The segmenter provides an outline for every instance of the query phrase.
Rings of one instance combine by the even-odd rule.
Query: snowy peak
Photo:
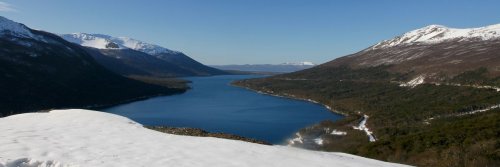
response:
[[[151,44],[134,39],[126,37],[114,37],[106,35],[98,34],[76,33],[70,34],[63,34],[59,36],[70,42],[78,44],[89,47],[101,49],[131,49],[147,53],[153,55],[164,53],[178,53],[180,52],[170,50],[157,45]]]
[[[431,25],[418,29],[408,32],[400,36],[396,37],[392,39],[383,41],[373,46],[372,49],[376,49],[385,48],[402,45],[415,44],[430,44],[444,42],[450,40],[487,40],[500,38],[500,24],[496,24],[494,25],[477,28],[467,28],[465,29],[451,28],[440,25]]]
[[[70,42],[78,44],[83,46],[95,48],[100,49],[125,49],[126,47],[113,42],[111,39],[112,37],[105,35],[97,34],[77,33],[73,33],[71,34],[67,34],[61,35],[62,38]]]
[[[176,53],[180,53],[180,52],[167,49],[157,45],[144,42],[130,38],[126,37],[118,37],[113,40],[113,41],[126,47],[143,52],[153,55],[155,55],[163,53],[170,53],[174,54]]]
[[[29,28],[24,25],[20,23],[15,22],[4,17],[0,16],[0,36],[2,36],[6,34],[9,34],[20,37],[33,38],[34,36]]]
[[[311,62],[305,61],[303,62],[288,62],[280,64],[281,65],[288,65],[303,66],[314,66],[315,64]]]

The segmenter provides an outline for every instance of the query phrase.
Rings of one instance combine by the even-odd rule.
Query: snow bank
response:
[[[318,145],[323,145],[323,139],[321,137],[317,137],[319,138],[314,139],[314,142]]]
[[[342,136],[343,135],[347,135],[347,132],[341,131],[339,131],[335,129],[329,134],[334,135],[338,135]]]
[[[289,140],[288,145],[291,146],[297,143],[303,144],[304,140],[300,133],[298,131],[295,135],[295,137]]]
[[[419,76],[405,83],[400,84],[401,87],[409,87],[413,88],[419,85],[424,83],[425,77],[423,76]]]
[[[495,109],[500,108],[500,104],[496,105],[494,105],[483,109],[475,110],[459,114],[455,115],[457,116],[459,116],[470,115],[480,113],[488,111]]]
[[[370,143],[371,142],[375,142],[376,140],[374,136],[373,135],[373,131],[372,133],[366,125],[366,123],[369,117],[368,115],[364,115],[363,119],[359,124],[358,126],[353,126],[353,129],[360,130],[365,132],[369,138]]]
[[[498,105],[493,105],[485,108],[483,109],[474,110],[466,112],[464,112],[456,114],[451,114],[439,116],[429,118],[425,120],[424,119],[424,124],[430,125],[430,121],[431,121],[437,118],[457,117],[469,115],[477,114],[485,112],[499,108],[500,108],[500,104],[496,104]]]
[[[0,118],[0,166],[104,166],[108,167],[141,166],[215,166],[219,167],[230,166],[359,166],[404,166],[399,164],[394,164],[342,153],[315,152],[286,146],[268,146],[232,140],[204,137],[181,136],[162,133],[147,129],[141,125],[124,117],[111,114],[86,110],[72,109],[74,110],[55,110],[48,113],[29,113]]]

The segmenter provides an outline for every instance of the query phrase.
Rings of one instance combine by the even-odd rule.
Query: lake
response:
[[[191,85],[192,89],[183,94],[151,98],[146,100],[138,101],[103,109],[103,111],[118,114],[129,118],[144,125],[152,125],[179,127],[183,127],[200,128],[210,132],[222,132],[267,141],[274,144],[283,144],[296,132],[300,129],[313,124],[318,123],[324,120],[338,120],[344,116],[333,113],[321,105],[299,100],[284,98],[261,94],[242,88],[231,86],[230,83],[235,80],[259,77],[255,75],[225,75],[223,76],[201,77],[189,77],[184,79],[192,81]]]

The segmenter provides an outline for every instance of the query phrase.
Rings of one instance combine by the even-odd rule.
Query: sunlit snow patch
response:
[[[341,131],[339,131],[335,129],[329,134],[336,135],[347,135],[347,132]]]
[[[366,125],[366,123],[369,117],[368,115],[364,115],[363,119],[359,124],[358,126],[353,126],[353,129],[360,130],[365,132],[369,138],[370,143],[371,142],[375,142],[376,140],[374,136],[373,137],[373,132],[370,131]]]
[[[419,76],[405,83],[400,84],[401,87],[410,87],[412,88],[424,83],[425,77],[423,76]]]
[[[317,137],[319,138],[314,139],[314,142],[318,145],[323,145],[323,139],[321,137]]]

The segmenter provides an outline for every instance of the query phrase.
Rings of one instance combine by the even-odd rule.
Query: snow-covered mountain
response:
[[[270,146],[225,139],[206,137],[196,137],[167,134],[147,129],[141,125],[127,118],[108,113],[74,109],[72,110],[55,110],[45,113],[29,113],[0,118],[0,141],[1,145],[0,150],[0,167],[39,167],[90,166],[94,167],[105,166],[135,167],[142,166],[156,167],[165,166],[190,167],[209,166],[224,167],[228,166],[251,167],[264,167],[281,166],[292,167],[341,166],[345,167],[366,166],[374,167],[407,166],[403,165],[385,162],[342,153],[312,151],[284,146]]]
[[[497,24],[488,26],[476,28],[468,28],[462,29],[454,28],[450,28],[440,25],[431,25],[418,29],[408,32],[400,36],[396,37],[392,39],[383,41],[370,48],[374,49],[378,49],[396,46],[408,44],[432,44],[449,41],[450,40],[488,40],[493,39],[500,38],[500,24]]]
[[[349,66],[357,68],[370,67],[374,67],[382,65],[387,65],[389,71],[404,74],[408,74],[409,78],[405,81],[420,81],[417,83],[434,82],[439,82],[450,78],[467,71],[475,70],[482,67],[486,68],[490,76],[495,77],[500,75],[500,24],[496,24],[484,27],[463,29],[449,28],[444,26],[432,25],[405,33],[392,39],[383,41],[359,52],[336,59],[319,66],[322,67],[328,67]]]
[[[4,17],[0,16],[0,35],[10,34],[18,37],[31,38],[35,38],[35,36],[28,27],[20,23],[15,22]]]
[[[74,33],[70,34],[61,34],[60,36],[67,41],[78,44],[82,46],[88,47],[88,51],[98,62],[114,72],[124,75],[146,75],[166,77],[195,76],[204,76],[226,74],[225,72],[204,65],[189,57],[181,52],[171,50],[157,45],[126,37],[113,37],[108,35],[83,33]]]
[[[164,53],[168,53],[172,54],[179,53],[178,51],[174,51],[154,44],[147,43],[142,41],[127,37],[114,37],[107,35],[99,34],[77,33],[70,34],[61,34],[60,36],[66,40],[75,43],[85,46],[100,49],[131,49],[147,53],[153,55]]]
[[[32,45],[33,41],[34,40],[44,42],[46,43],[51,42],[57,43],[57,41],[53,40],[50,38],[46,38],[46,36],[37,34],[37,33],[32,32],[35,30],[33,30],[21,23],[16,22],[6,18],[2,16],[0,16],[0,37],[9,38],[12,42],[16,42],[23,45],[28,46]],[[35,31],[41,32],[43,31],[36,30]],[[32,40],[27,40],[25,39],[34,39]]]

